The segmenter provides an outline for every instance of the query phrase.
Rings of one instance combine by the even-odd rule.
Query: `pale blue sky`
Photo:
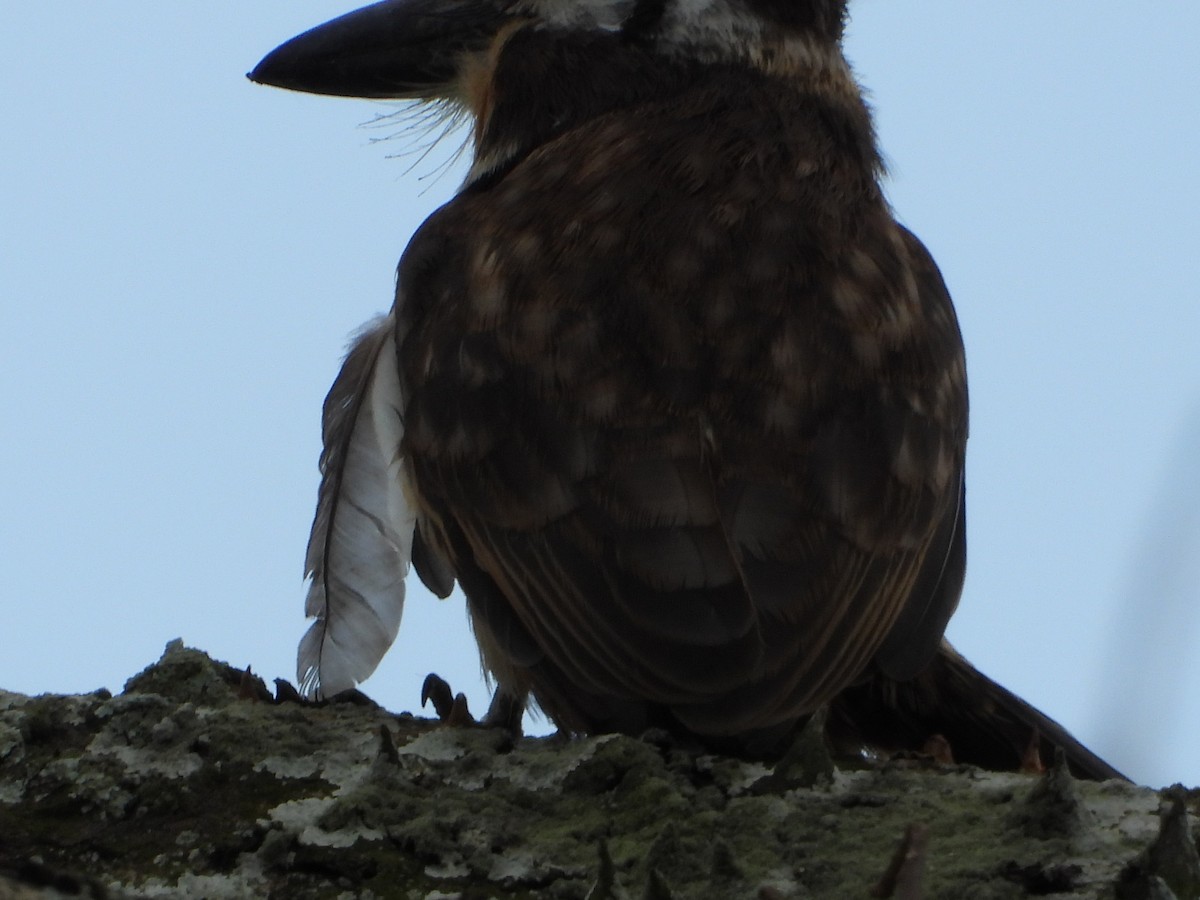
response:
[[[350,332],[390,303],[394,265],[412,230],[456,188],[462,168],[438,175],[436,163],[389,158],[409,144],[359,126],[391,106],[297,95],[250,85],[242,74],[279,41],[351,8],[334,0],[182,3],[64,1],[0,5],[0,404],[0,558],[5,576],[0,687],[27,692],[117,689],[175,637],[268,677],[293,677],[295,645],[303,631],[301,568],[316,486],[320,406]],[[1136,779],[1200,784],[1200,59],[1200,5],[1193,0],[962,3],[945,0],[859,0],[847,51],[873,96],[897,214],[921,236],[939,261],[956,301],[967,343],[973,418],[968,470],[970,566],[951,639],[983,669],[1063,722]],[[487,701],[459,598],[441,603],[413,591],[397,645],[364,689],[392,709],[414,708],[423,675],[438,670],[481,709]]]

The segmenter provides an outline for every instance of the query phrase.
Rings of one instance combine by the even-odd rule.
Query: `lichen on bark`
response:
[[[453,728],[365,703],[308,704],[276,700],[255,677],[172,641],[161,660],[130,680],[121,694],[28,697],[0,691],[0,874],[0,896],[193,897],[564,898],[863,897],[876,888],[910,825],[921,826],[921,897],[943,898],[1195,896],[1200,879],[1189,817],[1197,811],[1198,794],[1177,789],[1168,797],[1130,784],[1072,782],[1064,770],[1034,776],[904,761],[797,779],[754,763],[702,753],[654,736],[521,739],[482,728]]]

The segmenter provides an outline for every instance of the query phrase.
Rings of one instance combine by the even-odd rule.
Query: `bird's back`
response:
[[[706,66],[655,76],[658,94],[633,81],[626,97],[614,86],[595,108],[507,156],[424,224],[401,260],[397,308],[398,354],[405,401],[405,452],[418,498],[420,543],[463,583],[487,667],[514,693],[528,689],[560,724],[583,730],[633,730],[653,724],[714,737],[785,731],[868,669],[874,658],[903,670],[931,657],[961,586],[961,484],[966,428],[965,372],[955,316],[936,269],[920,244],[894,222],[881,194],[871,126],[854,84],[786,81],[752,69]]]

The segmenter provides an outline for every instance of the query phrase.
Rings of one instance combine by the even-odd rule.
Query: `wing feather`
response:
[[[323,451],[320,462],[322,475],[317,508],[307,550],[306,577],[312,578],[306,600],[306,614],[316,619],[299,644],[297,672],[301,690],[306,696],[328,696],[353,687],[371,674],[398,634],[405,595],[405,579],[410,565],[416,517],[413,495],[400,448],[404,432],[393,315],[375,319],[357,336],[325,403],[323,415]]]

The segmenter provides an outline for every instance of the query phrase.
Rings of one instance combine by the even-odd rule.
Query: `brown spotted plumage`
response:
[[[959,758],[1018,763],[1034,723],[1049,741],[1073,744],[1078,769],[1102,777],[1112,770],[1010,694],[1011,721],[969,707],[993,685],[956,657],[941,637],[960,593],[965,563],[964,491],[967,397],[962,343],[947,290],[926,248],[894,219],[880,188],[881,165],[867,108],[839,49],[845,4],[828,0],[389,0],[304,34],[269,56],[250,77],[265,83],[334,94],[451,99],[475,116],[475,163],[460,194],[425,221],[402,256],[393,316],[363,340],[327,414],[327,461],[379,443],[379,389],[363,388],[365,347],[399,361],[394,407],[403,435],[384,447],[417,525],[411,556],[420,578],[442,596],[458,581],[467,597],[484,663],[508,698],[531,696],[566,730],[635,732],[655,726],[753,756],[778,754],[814,710],[832,703],[831,731],[838,742],[918,747],[939,730]],[[322,674],[323,653],[345,648],[338,628],[379,654],[372,622],[339,610],[328,566],[315,565],[318,621],[304,666],[327,689],[365,676]],[[337,521],[385,519],[329,464],[311,559],[349,558]],[[375,556],[408,570],[402,542],[390,537]]]

